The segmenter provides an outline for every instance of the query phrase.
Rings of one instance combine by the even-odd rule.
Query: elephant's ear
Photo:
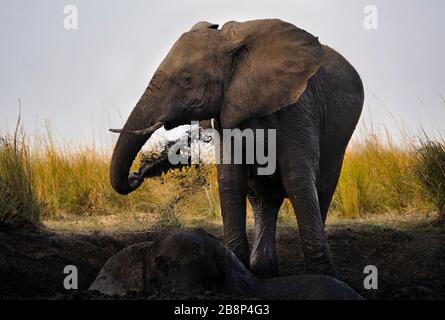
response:
[[[214,24],[206,21],[200,21],[193,26],[190,31],[196,31],[208,29],[218,29],[219,25],[218,24]]]
[[[221,110],[220,119],[223,128],[233,128],[238,126],[246,120],[271,114],[298,101],[305,89],[308,81],[319,68],[323,55],[323,50],[317,38],[303,30],[275,18],[274,20],[256,20],[242,23],[232,22],[227,23],[222,27],[221,32],[227,40],[229,53],[233,56],[234,70],[225,93],[225,100]]]

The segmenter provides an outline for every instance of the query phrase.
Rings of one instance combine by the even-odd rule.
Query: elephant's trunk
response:
[[[136,174],[129,175],[132,164],[140,150],[156,129],[162,126],[163,122],[160,122],[154,110],[159,109],[161,105],[159,99],[155,97],[151,89],[148,88],[130,115],[122,130],[111,130],[114,132],[121,132],[113,152],[110,167],[110,182],[115,191],[123,195],[130,193],[139,187],[142,182],[142,176],[140,179]]]

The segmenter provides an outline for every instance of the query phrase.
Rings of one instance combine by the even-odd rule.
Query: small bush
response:
[[[416,171],[415,169],[416,175],[423,186],[427,195],[437,208],[439,212],[440,219],[445,222],[445,147],[444,143],[428,140],[422,142],[420,147],[416,150],[415,157],[417,158]]]

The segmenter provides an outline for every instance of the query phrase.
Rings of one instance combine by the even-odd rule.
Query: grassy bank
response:
[[[0,194],[0,220],[12,220],[20,215],[35,222],[40,216],[44,219],[56,219],[99,217],[105,219],[114,215],[135,216],[161,228],[183,224],[220,223],[216,170],[214,166],[198,167],[172,171],[162,177],[148,180],[135,192],[125,197],[117,195],[109,185],[108,174],[109,152],[84,147],[74,148],[67,144],[63,147],[55,147],[52,135],[27,137],[19,130],[16,134],[2,134],[0,142]],[[401,145],[392,143],[388,137],[369,134],[364,138],[354,141],[348,149],[338,187],[331,208],[331,215],[340,218],[362,218],[370,215],[387,214],[430,213],[434,211],[444,212],[445,151],[443,142],[434,142],[424,138],[422,143],[405,142]],[[285,223],[294,219],[290,204],[286,200],[281,209],[280,222]]]
[[[13,135],[0,135],[0,221],[10,223],[19,223],[25,220],[35,223],[39,222],[42,203],[37,194],[37,185],[35,179],[35,170],[32,157],[30,153],[23,133],[17,130]]]

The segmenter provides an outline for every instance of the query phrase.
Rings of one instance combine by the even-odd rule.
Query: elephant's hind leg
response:
[[[324,224],[321,216],[315,181],[304,179],[288,179],[285,183],[285,188],[294,209],[297,219],[301,243],[301,247],[303,252],[306,272],[313,274],[323,274],[333,276],[338,276],[333,264],[329,248],[324,230]]]
[[[330,157],[321,155],[320,160],[320,173],[318,189],[318,195],[321,215],[323,224],[325,224],[330,205],[338,182],[342,166],[344,151],[343,152],[339,152]]]
[[[286,192],[292,204],[297,218],[298,226],[305,263],[307,273],[323,274],[336,276],[336,272],[332,260],[324,229],[324,224],[320,209],[320,204],[318,194],[319,164],[320,154],[318,128],[316,124],[317,120],[303,104],[298,113],[294,114],[292,118],[294,122],[292,134],[282,134],[280,143],[283,154],[279,163],[283,185]]]
[[[255,224],[254,229],[254,240],[250,257],[250,269],[255,275],[261,278],[269,278],[278,276],[278,262],[276,250],[276,241],[275,237],[276,233],[276,227],[278,212],[283,201],[283,198],[277,199],[264,199],[251,192],[248,195],[248,199],[252,206]]]

